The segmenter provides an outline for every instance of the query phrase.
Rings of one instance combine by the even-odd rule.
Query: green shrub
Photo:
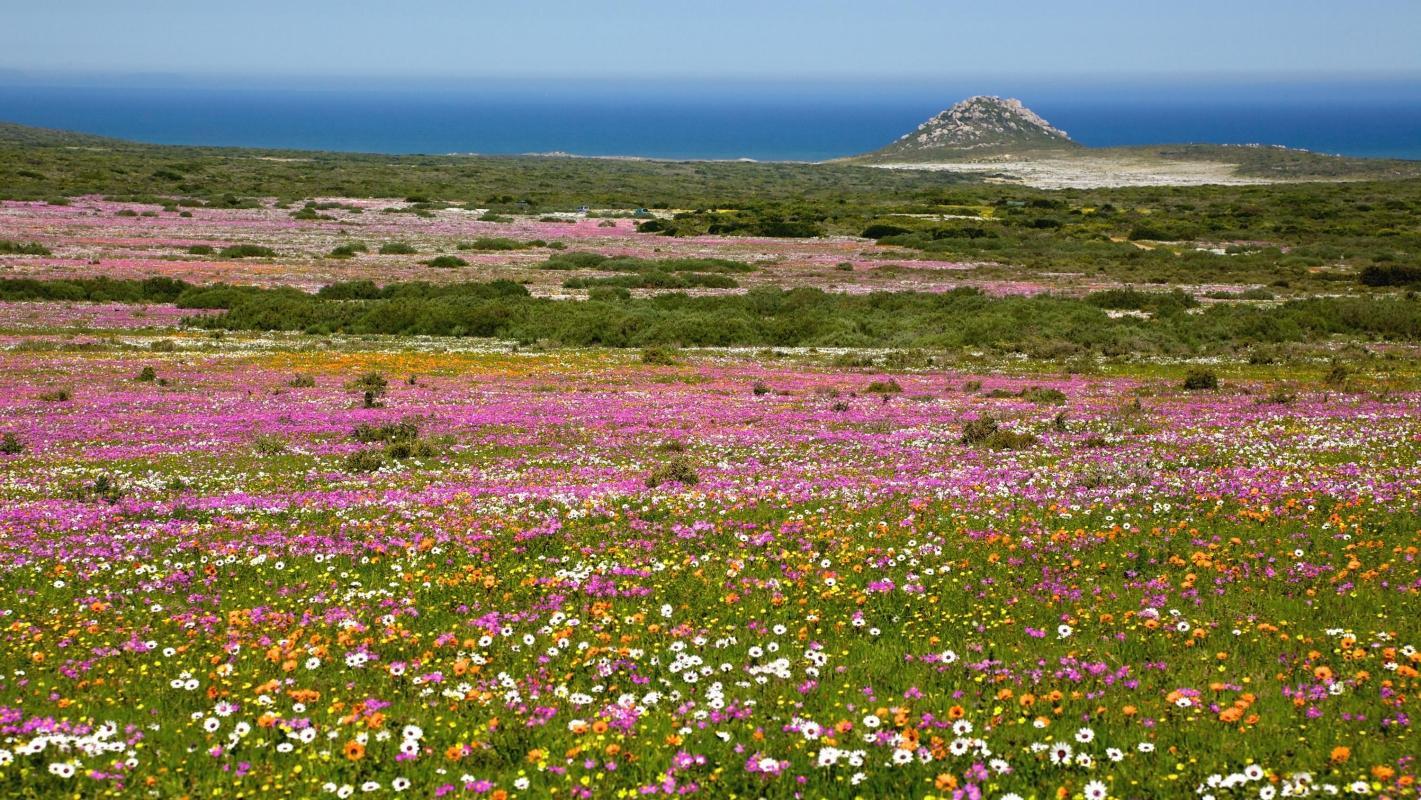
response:
[[[307,388],[314,387],[316,384],[314,377],[308,374],[297,374],[287,382],[287,386],[294,388]]]
[[[1260,400],[1260,404],[1288,405],[1293,403],[1297,398],[1296,392],[1286,386],[1275,386],[1266,397]]]
[[[868,394],[873,394],[888,395],[901,393],[903,390],[902,386],[893,379],[887,380],[876,380],[868,384],[868,386],[863,391]]]
[[[263,257],[268,258],[276,256],[276,252],[268,247],[250,244],[242,244],[225,247],[218,254],[220,258],[235,259],[254,257]]]
[[[977,419],[968,421],[964,426],[959,442],[966,445],[977,445],[984,442],[999,430],[999,423],[989,415],[981,415]]]
[[[208,256],[216,254],[216,249],[209,245],[192,245],[186,249],[186,252],[193,255],[199,255]]]
[[[155,369],[151,366],[145,366],[135,378],[136,381],[143,382],[154,382],[157,378]]]
[[[999,429],[987,438],[984,443],[989,449],[1014,451],[1028,449],[1040,443],[1038,437],[1030,433],[1009,431],[1004,429]]]
[[[1149,292],[1126,288],[1105,290],[1089,294],[1084,298],[1085,302],[1098,307],[1111,309],[1152,311],[1158,313],[1167,313],[1175,310],[1198,307],[1199,301],[1191,295],[1177,289],[1167,292]]]
[[[378,471],[386,464],[383,452],[379,449],[366,449],[356,451],[347,455],[343,462],[345,471],[355,473],[368,473]]]
[[[0,438],[0,454],[15,455],[22,454],[25,450],[25,444],[19,439],[17,435],[11,432],[6,432]]]
[[[738,281],[725,275],[696,273],[679,273],[651,271],[636,274],[605,277],[578,277],[567,279],[562,284],[564,288],[575,289],[607,288],[608,287],[629,289],[638,288],[681,289],[697,287],[714,288],[738,288]]]
[[[405,255],[416,254],[418,251],[412,246],[403,242],[387,242],[379,247],[379,253],[383,255]]]
[[[60,388],[44,392],[38,395],[39,399],[46,402],[66,402],[72,399],[72,393],[70,389],[66,388]]]
[[[381,372],[371,371],[349,381],[345,387],[349,390],[359,392],[363,397],[363,405],[367,408],[374,408],[380,405],[380,399],[386,394],[388,387],[388,381]]]
[[[383,374],[377,371],[370,371],[353,379],[347,383],[347,389],[358,391],[374,391],[383,394],[388,387],[388,381]]]
[[[191,289],[190,285],[182,281],[158,277],[136,280],[116,280],[101,278],[76,278],[56,280],[16,279],[0,279],[0,300],[48,300],[141,303],[161,303],[174,302],[182,293]]]
[[[454,268],[468,266],[469,262],[459,257],[450,255],[441,255],[424,262],[427,266],[438,268]]]
[[[698,474],[689,458],[683,455],[677,455],[652,470],[645,480],[645,485],[649,488],[655,488],[667,483],[676,483],[687,486],[698,484],[699,478]]]
[[[48,256],[53,255],[49,249],[37,243],[24,243],[0,239],[0,255],[31,255]]]
[[[1344,388],[1347,384],[1351,374],[1350,370],[1345,365],[1338,363],[1334,363],[1331,367],[1328,372],[1324,377],[1324,384],[1333,388]]]
[[[81,489],[80,494],[81,499],[94,499],[101,500],[110,504],[116,504],[126,492],[120,482],[109,474],[102,474],[91,483]]]
[[[662,346],[653,346],[642,349],[640,356],[641,362],[645,364],[658,365],[674,365],[679,363],[674,349]]]
[[[871,225],[863,230],[860,235],[864,238],[876,240],[880,240],[887,237],[900,235],[910,233],[910,229],[890,224],[879,223]]]
[[[1055,388],[1043,387],[1030,387],[1022,390],[1021,397],[1035,404],[1060,404],[1066,402],[1067,398],[1063,392]]]
[[[1374,287],[1403,286],[1421,284],[1421,266],[1393,264],[1373,264],[1364,268],[1360,274],[1360,282],[1365,285]]]
[[[959,442],[965,445],[996,450],[1022,450],[1036,445],[1039,441],[1037,437],[1029,433],[1011,431],[1001,428],[998,422],[989,415],[983,415],[977,419],[967,422],[964,426]]]
[[[1193,368],[1187,373],[1183,383],[1183,388],[1190,391],[1215,390],[1219,388],[1219,380],[1216,373],[1211,370],[1203,368]]]
[[[1128,235],[1129,241],[1172,241],[1184,238],[1162,228],[1146,224],[1140,224],[1132,228]]]
[[[359,424],[352,433],[352,437],[357,441],[363,443],[391,442],[417,439],[419,434],[418,422],[410,418],[396,423],[388,423],[383,425]]]
[[[258,456],[269,457],[285,454],[289,448],[287,442],[279,436],[268,434],[261,434],[254,438],[252,444],[253,450]]]
[[[425,459],[434,458],[441,455],[447,442],[443,440],[410,438],[406,439],[397,439],[388,443],[383,450],[386,457],[395,460],[403,460],[412,458]]]
[[[368,252],[367,246],[360,242],[349,242],[337,246],[330,251],[329,256],[333,258],[351,258],[360,253]]]
[[[588,291],[588,297],[589,301],[606,302],[623,302],[631,299],[631,293],[629,288],[622,286],[593,286]]]
[[[547,243],[541,240],[521,241],[503,237],[480,237],[472,241],[459,243],[456,249],[475,251],[508,251],[528,249],[547,246]]]

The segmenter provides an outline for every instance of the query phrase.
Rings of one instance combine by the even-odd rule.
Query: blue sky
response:
[[[58,0],[5,4],[0,71],[23,79],[60,74],[111,76],[146,74],[182,78],[302,76],[307,79],[358,77],[409,80],[486,76],[807,79],[933,78],[991,74],[1054,78],[1105,76],[1115,79],[1237,74],[1308,78],[1421,75],[1421,2],[1414,0],[1014,0],[1003,2],[944,0],[496,0],[218,0]]]

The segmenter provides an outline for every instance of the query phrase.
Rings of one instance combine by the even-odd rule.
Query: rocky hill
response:
[[[1065,132],[1056,128],[1017,100],[988,96],[976,96],[963,101],[925,121],[916,129],[884,148],[862,157],[866,160],[885,161],[925,161],[970,159],[1011,154],[1066,150],[1080,148]]]

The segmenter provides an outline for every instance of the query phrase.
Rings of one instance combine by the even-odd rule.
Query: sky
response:
[[[1236,75],[1305,79],[1421,76],[1421,0],[969,0],[340,0],[175,0],[6,2],[0,52],[0,79],[11,83],[76,80],[221,81],[435,81],[477,77],[790,80],[907,78],[921,80],[972,75],[1129,78]]]

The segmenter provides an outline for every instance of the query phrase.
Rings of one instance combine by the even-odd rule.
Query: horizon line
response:
[[[353,81],[408,85],[494,80],[517,83],[558,82],[581,83],[616,81],[655,85],[683,83],[700,84],[876,84],[887,80],[919,85],[937,82],[1002,81],[1029,81],[1051,86],[1087,81],[1097,85],[1138,85],[1196,82],[1315,84],[1345,84],[1355,82],[1421,82],[1421,69],[1404,71],[1354,70],[1189,70],[1134,71],[1125,76],[1114,70],[1050,71],[977,71],[932,74],[913,72],[850,73],[832,72],[770,75],[741,73],[659,73],[650,76],[636,72],[496,72],[417,74],[233,72],[223,71],[44,69],[0,65],[0,84],[15,81],[40,84],[56,82],[147,82],[172,81],[176,83],[290,81],[318,84],[342,83]]]

